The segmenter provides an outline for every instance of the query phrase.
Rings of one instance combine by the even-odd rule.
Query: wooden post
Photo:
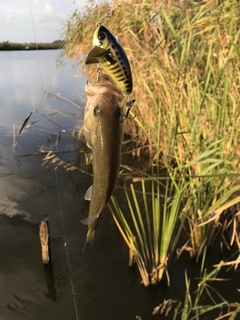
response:
[[[50,260],[49,253],[49,235],[48,222],[48,218],[47,218],[42,221],[41,222],[39,230],[40,241],[41,243],[42,252],[42,256],[43,264],[49,264]]]

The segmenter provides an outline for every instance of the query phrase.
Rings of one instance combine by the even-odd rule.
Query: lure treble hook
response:
[[[131,120],[133,120],[136,116],[136,115],[132,117],[130,117],[128,116],[131,108],[133,105],[135,101],[135,99],[130,99],[132,100],[128,100],[125,104],[124,102],[123,108],[124,106],[128,107],[128,109],[126,113],[122,118],[120,121],[121,123],[127,118]]]

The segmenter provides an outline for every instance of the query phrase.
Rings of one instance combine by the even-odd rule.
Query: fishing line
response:
[[[77,320],[79,320],[79,310],[77,300],[77,295],[74,287],[74,283],[72,274],[72,270],[67,247],[68,244],[67,239],[65,224],[63,211],[61,198],[58,179],[57,170],[54,170],[56,183],[58,200],[61,219],[62,224],[63,236],[63,242],[64,248],[67,264],[69,274],[69,278],[70,282],[72,295],[73,299],[75,314]],[[44,89],[42,72],[39,58],[37,41],[34,21],[32,8],[31,4],[31,0],[29,0],[29,4],[31,17],[34,36],[35,45],[38,59],[38,64],[41,82],[42,88],[43,93]],[[53,152],[53,146],[52,141],[50,138],[51,151]],[[49,130],[49,136],[50,134],[50,128]]]
[[[33,17],[33,13],[32,9],[31,0],[29,0],[29,3],[31,18],[33,31],[34,37],[35,46],[37,54],[38,64],[40,76],[41,86],[42,84],[42,91],[44,87],[43,82],[43,78],[41,68],[39,57],[38,50],[38,48],[36,34],[34,21]]]

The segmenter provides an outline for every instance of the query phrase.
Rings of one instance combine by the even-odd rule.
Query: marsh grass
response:
[[[153,178],[149,181],[149,179],[145,182],[144,178],[140,181],[141,188],[137,194],[135,185],[130,183],[130,192],[125,189],[128,211],[121,208],[115,196],[111,198],[114,210],[111,210],[115,221],[137,264],[139,269],[143,284],[146,286],[160,282],[165,274],[167,277],[168,282],[170,282],[167,269],[169,259],[175,254],[176,246],[180,237],[182,228],[185,222],[185,217],[180,221],[178,217],[183,205],[183,196],[186,186],[184,179],[179,183],[175,183],[175,172],[169,174],[166,180],[166,185],[163,191],[160,182]],[[151,192],[151,198],[147,197],[146,184],[148,182],[148,188]]]
[[[240,157],[239,145],[240,141],[240,61],[240,2],[235,0],[221,2],[210,0],[206,2],[182,1],[129,0],[123,1],[112,0],[95,3],[89,1],[84,14],[75,11],[69,20],[64,31],[65,41],[64,55],[75,59],[84,66],[84,58],[92,46],[92,37],[98,21],[107,26],[118,38],[129,59],[133,75],[133,96],[136,100],[131,112],[138,115],[134,120],[124,120],[124,132],[133,136],[138,135],[139,141],[148,145],[152,160],[153,173],[152,177],[140,179],[139,184],[133,181],[129,192],[126,188],[127,211],[116,198],[112,198],[111,209],[116,223],[137,264],[144,284],[147,285],[159,282],[165,274],[168,278],[168,264],[177,251],[187,249],[198,262],[209,247],[213,247],[222,241],[228,249],[235,245],[240,249],[239,219]],[[96,76],[96,66],[84,67],[90,78]],[[185,244],[178,248],[184,229]],[[161,176],[159,168],[162,164],[165,168],[165,177]],[[165,178],[166,184],[164,188],[160,187],[159,180]],[[238,266],[239,258],[229,264]],[[198,319],[199,310],[196,308],[195,318]],[[191,318],[188,310],[185,319]],[[186,304],[190,302],[186,296]],[[151,197],[147,196],[150,189]],[[195,308],[193,303],[190,308]]]
[[[230,280],[219,277],[219,274],[225,264],[222,260],[220,263],[209,271],[206,266],[206,249],[204,251],[201,263],[199,279],[190,279],[186,270],[185,273],[185,285],[186,289],[183,301],[173,300],[172,299],[166,300],[154,308],[153,315],[160,314],[167,316],[171,313],[171,319],[176,320],[184,320],[213,319],[217,320],[224,319],[237,319],[240,312],[240,304],[237,302],[230,302],[225,298],[225,294],[220,294],[213,285],[218,282],[227,282]],[[196,289],[192,290],[194,286]]]
[[[138,114],[135,121],[124,121],[125,132],[132,135],[138,134],[139,140],[148,143],[153,160],[159,159],[166,167],[170,175],[185,177],[186,192],[184,210],[186,212],[190,235],[191,255],[198,257],[206,246],[215,238],[215,233],[221,224],[220,214],[216,215],[216,210],[227,202],[229,203],[239,190],[239,172],[240,108],[240,73],[239,68],[240,2],[229,0],[219,4],[215,1],[209,1],[205,3],[170,1],[112,1],[101,1],[96,4],[90,1],[85,13],[74,12],[65,29],[65,44],[64,55],[78,59],[83,63],[86,54],[92,46],[92,37],[97,21],[101,21],[116,35],[126,52],[132,68],[134,89],[132,95],[136,100],[132,112]],[[96,65],[85,68],[90,77],[96,75]]]
[[[237,195],[240,189],[240,185],[237,181],[239,176],[232,166],[230,162],[225,161],[223,156],[219,148],[221,141],[217,141],[204,148],[204,150],[184,166],[179,168],[180,174],[185,176],[185,178],[188,182],[187,191],[185,195],[184,210],[187,214],[191,247],[190,254],[198,258],[206,246],[207,248],[210,244],[213,246],[216,235],[224,230],[222,223],[226,217],[227,209],[232,208],[239,203],[239,198]]]
[[[125,128],[126,133],[135,134],[137,130],[140,138],[149,142],[157,152],[160,148],[162,153],[168,156],[168,145],[177,127],[182,131],[181,153],[188,149],[188,141],[196,134],[200,135],[202,128],[206,136],[215,135],[220,131],[229,130],[231,125],[238,130],[239,114],[238,108],[239,94],[238,86],[239,76],[238,62],[239,56],[239,14],[240,10],[238,1],[224,1],[222,5],[217,5],[216,1],[209,1],[205,4],[191,3],[179,3],[179,1],[120,1],[114,0],[110,2],[106,1],[100,1],[96,4],[90,1],[84,14],[75,11],[69,21],[64,31],[65,41],[64,55],[77,59],[83,63],[86,55],[92,46],[92,37],[98,21],[100,21],[116,34],[128,57],[132,68],[134,89],[132,94],[137,100],[132,111],[137,114],[138,124],[134,121],[126,122]],[[160,107],[162,120],[160,146],[158,142],[158,136],[155,129]],[[228,120],[221,111],[225,104],[229,109],[224,111],[232,114],[230,119],[237,119],[237,123]],[[91,77],[96,75],[96,66],[85,67]],[[198,132],[189,135],[194,122],[199,123]],[[231,129],[231,139],[236,140],[236,136]],[[229,147],[233,142],[229,141]],[[168,125],[170,120],[172,126]]]
[[[237,230],[238,214],[234,214],[227,218],[227,210],[240,202],[240,197],[236,195],[240,188],[239,184],[230,187],[235,173],[222,167],[222,162],[217,158],[218,150],[214,144],[208,148],[190,163],[184,166],[175,166],[174,170],[170,167],[165,170],[165,174],[160,177],[160,168],[155,165],[152,170],[152,177],[134,179],[130,186],[130,191],[125,188],[126,204],[118,204],[117,197],[112,197],[112,205],[111,210],[115,221],[138,266],[143,284],[146,286],[160,282],[165,274],[169,284],[170,280],[168,274],[168,262],[176,257],[176,253],[186,249],[198,261],[209,246],[213,248],[221,241],[225,241],[229,249],[235,241],[239,249],[239,234]],[[198,176],[192,176],[192,164],[207,168]],[[225,237],[226,222],[234,217],[231,234]],[[160,182],[164,179],[164,188]]]

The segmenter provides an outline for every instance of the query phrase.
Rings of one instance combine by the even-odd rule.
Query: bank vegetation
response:
[[[218,252],[220,244],[229,252],[224,261],[220,261],[215,271],[231,265],[237,269],[240,261],[240,227],[239,223],[240,211],[240,148],[240,2],[236,0],[219,1],[211,0],[205,2],[197,1],[113,0],[95,3],[89,2],[85,13],[74,12],[64,30],[65,36],[64,54],[83,66],[90,78],[96,76],[96,66],[84,67],[84,58],[92,46],[92,38],[96,25],[99,21],[116,34],[129,59],[133,75],[133,90],[131,97],[136,99],[132,112],[137,115],[136,120],[124,120],[125,132],[134,137],[137,133],[141,144],[148,145],[151,158],[149,172],[127,177],[128,185],[126,189],[126,205],[120,204],[116,197],[112,198],[111,209],[115,220],[138,266],[145,285],[158,283],[164,276],[168,276],[168,265],[173,257],[179,257],[184,251],[197,261],[204,258],[209,249]]]

